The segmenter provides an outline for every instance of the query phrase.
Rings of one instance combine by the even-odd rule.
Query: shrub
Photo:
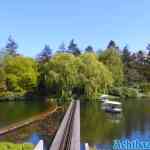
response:
[[[138,97],[138,91],[136,89],[127,87],[115,87],[111,88],[111,89],[109,93],[112,95],[126,98],[133,98]]]
[[[150,93],[150,83],[144,83],[140,85],[140,88],[141,92],[145,93],[146,94]]]
[[[124,97],[129,98],[134,98],[138,97],[138,93],[136,89],[132,88],[124,87],[122,89],[123,95]]]

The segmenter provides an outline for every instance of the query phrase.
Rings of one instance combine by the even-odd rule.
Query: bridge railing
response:
[[[60,126],[60,127],[57,132],[52,144],[50,148],[50,150],[80,150],[80,102],[78,101],[72,101],[68,109]]]

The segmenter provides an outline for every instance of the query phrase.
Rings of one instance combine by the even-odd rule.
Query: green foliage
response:
[[[114,80],[114,84],[117,86],[121,85],[123,81],[124,76],[123,75],[123,64],[121,58],[119,54],[115,48],[110,48],[112,49],[106,49],[99,57],[99,61],[104,63],[112,73],[113,78]]]
[[[6,89],[5,78],[6,80],[6,75],[4,71],[4,68],[2,67],[0,67],[0,93],[5,91]]]
[[[113,81],[111,72],[109,72],[109,71],[102,63],[97,60],[96,55],[95,55],[92,53],[86,53],[82,55],[81,55],[79,59],[80,59],[79,65],[78,68],[78,88],[83,90],[84,92],[84,97],[87,99],[96,99],[99,93],[103,93],[107,92],[108,88],[112,86]]]
[[[134,98],[138,97],[138,93],[137,89],[126,87],[112,87],[114,88],[110,88],[112,89],[108,92],[112,95],[117,96],[125,98]]]
[[[46,83],[49,88],[53,90],[54,87],[57,97],[65,99],[69,97],[71,97],[72,91],[73,88],[76,83],[77,78],[77,74],[76,57],[71,54],[65,54],[61,53],[56,55],[49,61],[49,63],[45,65],[46,69],[45,68],[46,73],[44,74],[46,74],[45,79],[46,77]]]
[[[98,61],[95,55],[91,53],[86,53],[82,55],[79,57],[75,57],[74,55],[70,54],[65,54],[61,53],[56,55],[47,63],[43,69],[44,69],[47,87],[49,88],[49,93],[54,94],[59,98],[67,99],[69,98],[70,99],[73,94],[77,95],[81,95],[85,97],[83,98],[90,99],[95,99],[99,92],[107,92],[108,88],[112,85],[113,79],[112,80],[112,75],[104,65]]]
[[[2,142],[1,144],[0,142],[0,150],[33,150],[34,148],[35,147],[31,144],[14,144],[6,142]]]
[[[141,93],[142,92],[146,94],[150,94],[150,83],[142,83],[144,84],[140,84]]]
[[[7,57],[6,57],[4,62],[5,64],[4,70],[6,74],[6,78],[7,88],[9,91],[16,92],[24,92],[28,91],[33,90],[33,88],[37,86],[37,67],[36,63],[33,59],[21,56],[11,57],[13,56],[9,56]]]
[[[134,98],[138,97],[138,91],[137,90],[133,88],[124,87],[122,88],[123,94],[123,96],[127,98]]]

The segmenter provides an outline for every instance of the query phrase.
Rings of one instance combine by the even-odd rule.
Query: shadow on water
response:
[[[81,102],[81,143],[89,143],[90,145],[101,144],[112,144],[113,140],[116,139],[149,139],[150,141],[150,125],[149,127],[150,121],[150,101],[146,100],[125,100],[127,101],[123,101],[123,111],[122,113],[117,115],[113,114],[107,113],[101,110],[101,106],[100,102]]]

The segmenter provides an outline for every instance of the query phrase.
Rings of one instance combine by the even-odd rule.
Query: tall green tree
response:
[[[27,57],[19,56],[14,56],[16,57],[11,56],[7,56],[5,59],[5,65],[4,70],[6,74],[5,79],[6,77],[6,85],[8,90],[12,92],[22,92],[24,93],[28,91],[32,91],[37,85],[37,74],[38,76],[37,70],[37,66],[36,62],[32,59]]]
[[[111,72],[107,69],[103,63],[99,62],[95,54],[93,53],[84,53],[86,54],[82,54],[80,57],[78,68],[78,87],[83,95],[85,99],[90,99],[88,100],[94,99],[98,98],[97,97],[100,93],[104,93],[108,91],[108,90],[112,85],[113,81]]]
[[[76,60],[75,56],[71,54],[63,53],[58,53],[60,54],[56,54],[45,66],[45,75],[47,87],[49,88],[49,92],[53,95],[55,94],[55,95],[58,99],[61,98],[67,100],[65,99],[70,99],[72,95],[72,90],[74,86],[76,83],[77,78],[76,77],[77,75]]]
[[[112,73],[113,78],[114,80],[114,84],[117,86],[121,85],[123,81],[124,77],[123,72],[123,65],[121,57],[117,50],[114,48],[111,48],[107,49],[101,53],[101,55],[99,57],[99,61],[104,63]]]

